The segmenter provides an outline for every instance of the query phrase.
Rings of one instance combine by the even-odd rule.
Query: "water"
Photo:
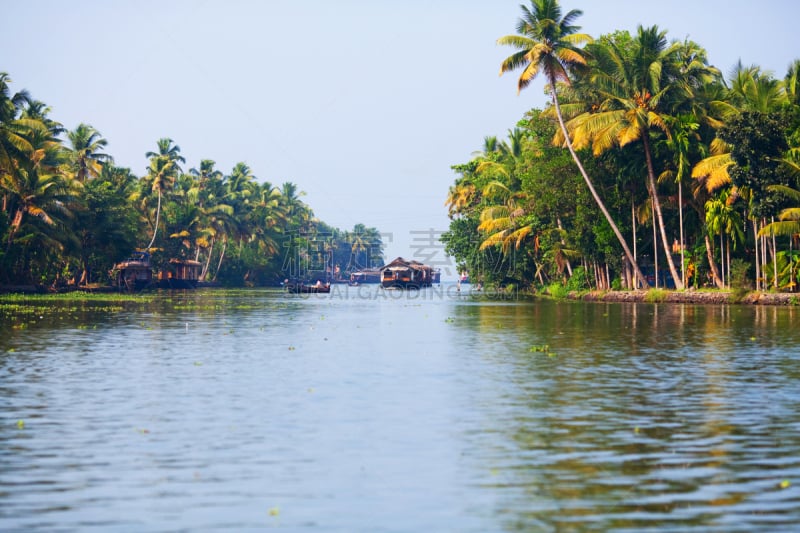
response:
[[[412,293],[336,287],[331,295],[290,296],[266,290],[163,293],[145,302],[50,302],[33,307],[0,307],[0,531],[108,531],[287,530],[416,532],[421,531],[787,531],[800,525],[800,317],[794,308],[583,303],[470,298],[448,286]]]

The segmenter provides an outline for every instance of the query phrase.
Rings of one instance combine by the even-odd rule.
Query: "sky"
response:
[[[450,166],[469,161],[488,135],[503,140],[528,109],[547,105],[541,79],[517,96],[515,71],[498,77],[500,62],[514,51],[496,44],[498,37],[516,32],[520,0],[369,0],[193,0],[75,0],[0,0],[5,21],[0,36],[0,71],[10,74],[12,93],[24,89],[51,107],[50,117],[72,130],[80,123],[91,124],[108,142],[106,153],[141,177],[147,165],[146,152],[155,150],[157,140],[167,136],[180,146],[188,170],[211,158],[226,175],[238,161],[248,164],[259,181],[296,183],[319,220],[345,230],[360,222],[383,232],[387,260],[400,256],[422,260],[442,268],[445,275],[456,275],[437,238],[449,226],[444,201],[456,175]],[[795,45],[800,4],[792,0],[774,0],[758,3],[745,0],[672,0],[562,1],[563,12],[577,8],[584,12],[577,22],[591,36],[655,24],[668,31],[668,39],[691,39],[707,49],[710,62],[727,74],[740,59],[744,65],[756,64],[782,78],[800,51]]]

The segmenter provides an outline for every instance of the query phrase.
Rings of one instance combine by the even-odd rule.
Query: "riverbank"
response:
[[[573,299],[587,301],[618,302],[682,303],[687,304],[726,304],[796,306],[800,304],[800,296],[794,293],[750,292],[743,293],[735,291],[675,291],[654,289],[649,291],[606,291],[570,292],[568,298]]]

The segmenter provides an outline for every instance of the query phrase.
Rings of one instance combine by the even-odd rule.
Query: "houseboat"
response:
[[[153,285],[153,275],[150,263],[150,254],[146,252],[135,251],[129,258],[122,262],[115,264],[109,275],[116,289],[125,292],[133,292],[142,290]]]
[[[431,286],[433,278],[433,269],[429,266],[414,260],[408,261],[400,257],[380,268],[381,276],[381,286],[385,288],[416,289]]]
[[[157,287],[161,288],[170,289],[194,289],[197,287],[202,266],[198,261],[173,258],[169,260],[167,269],[159,272]]]
[[[350,285],[373,284],[381,283],[381,273],[380,269],[364,269],[356,272],[352,272],[350,276]]]

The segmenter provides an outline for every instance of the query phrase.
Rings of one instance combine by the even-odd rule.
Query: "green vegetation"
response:
[[[107,142],[91,125],[80,124],[71,131],[49,117],[50,109],[23,90],[12,94],[9,74],[0,71],[0,285],[48,285],[108,283],[108,271],[137,248],[150,250],[155,269],[163,268],[171,257],[201,261],[201,279],[233,286],[273,284],[288,275],[339,268],[339,274],[383,263],[383,244],[378,230],[358,223],[351,232],[334,228],[315,218],[295,184],[287,182],[278,187],[258,179],[246,163],[237,163],[227,175],[217,169],[211,159],[200,160],[198,167],[183,171],[186,163],[176,142],[165,137],[157,141],[155,151],[147,152],[148,164],[145,176],[136,176],[128,169],[115,166],[111,155],[104,152]]]
[[[447,251],[476,283],[538,289],[558,297],[566,291],[648,288],[645,278],[661,287],[796,291],[800,273],[800,59],[792,63],[782,79],[756,66],[737,65],[727,78],[710,63],[700,43],[671,40],[657,25],[634,32],[616,31],[593,38],[580,32],[576,22],[582,11],[563,13],[557,0],[533,0],[523,8],[516,33],[497,40],[516,51],[500,64],[500,72],[519,71],[518,90],[524,89],[540,73],[545,79],[552,102],[544,110],[532,109],[509,131],[508,140],[485,137],[483,149],[468,162],[452,166],[457,176],[446,197],[451,224],[442,238]],[[662,301],[664,294],[655,292],[651,301]]]

